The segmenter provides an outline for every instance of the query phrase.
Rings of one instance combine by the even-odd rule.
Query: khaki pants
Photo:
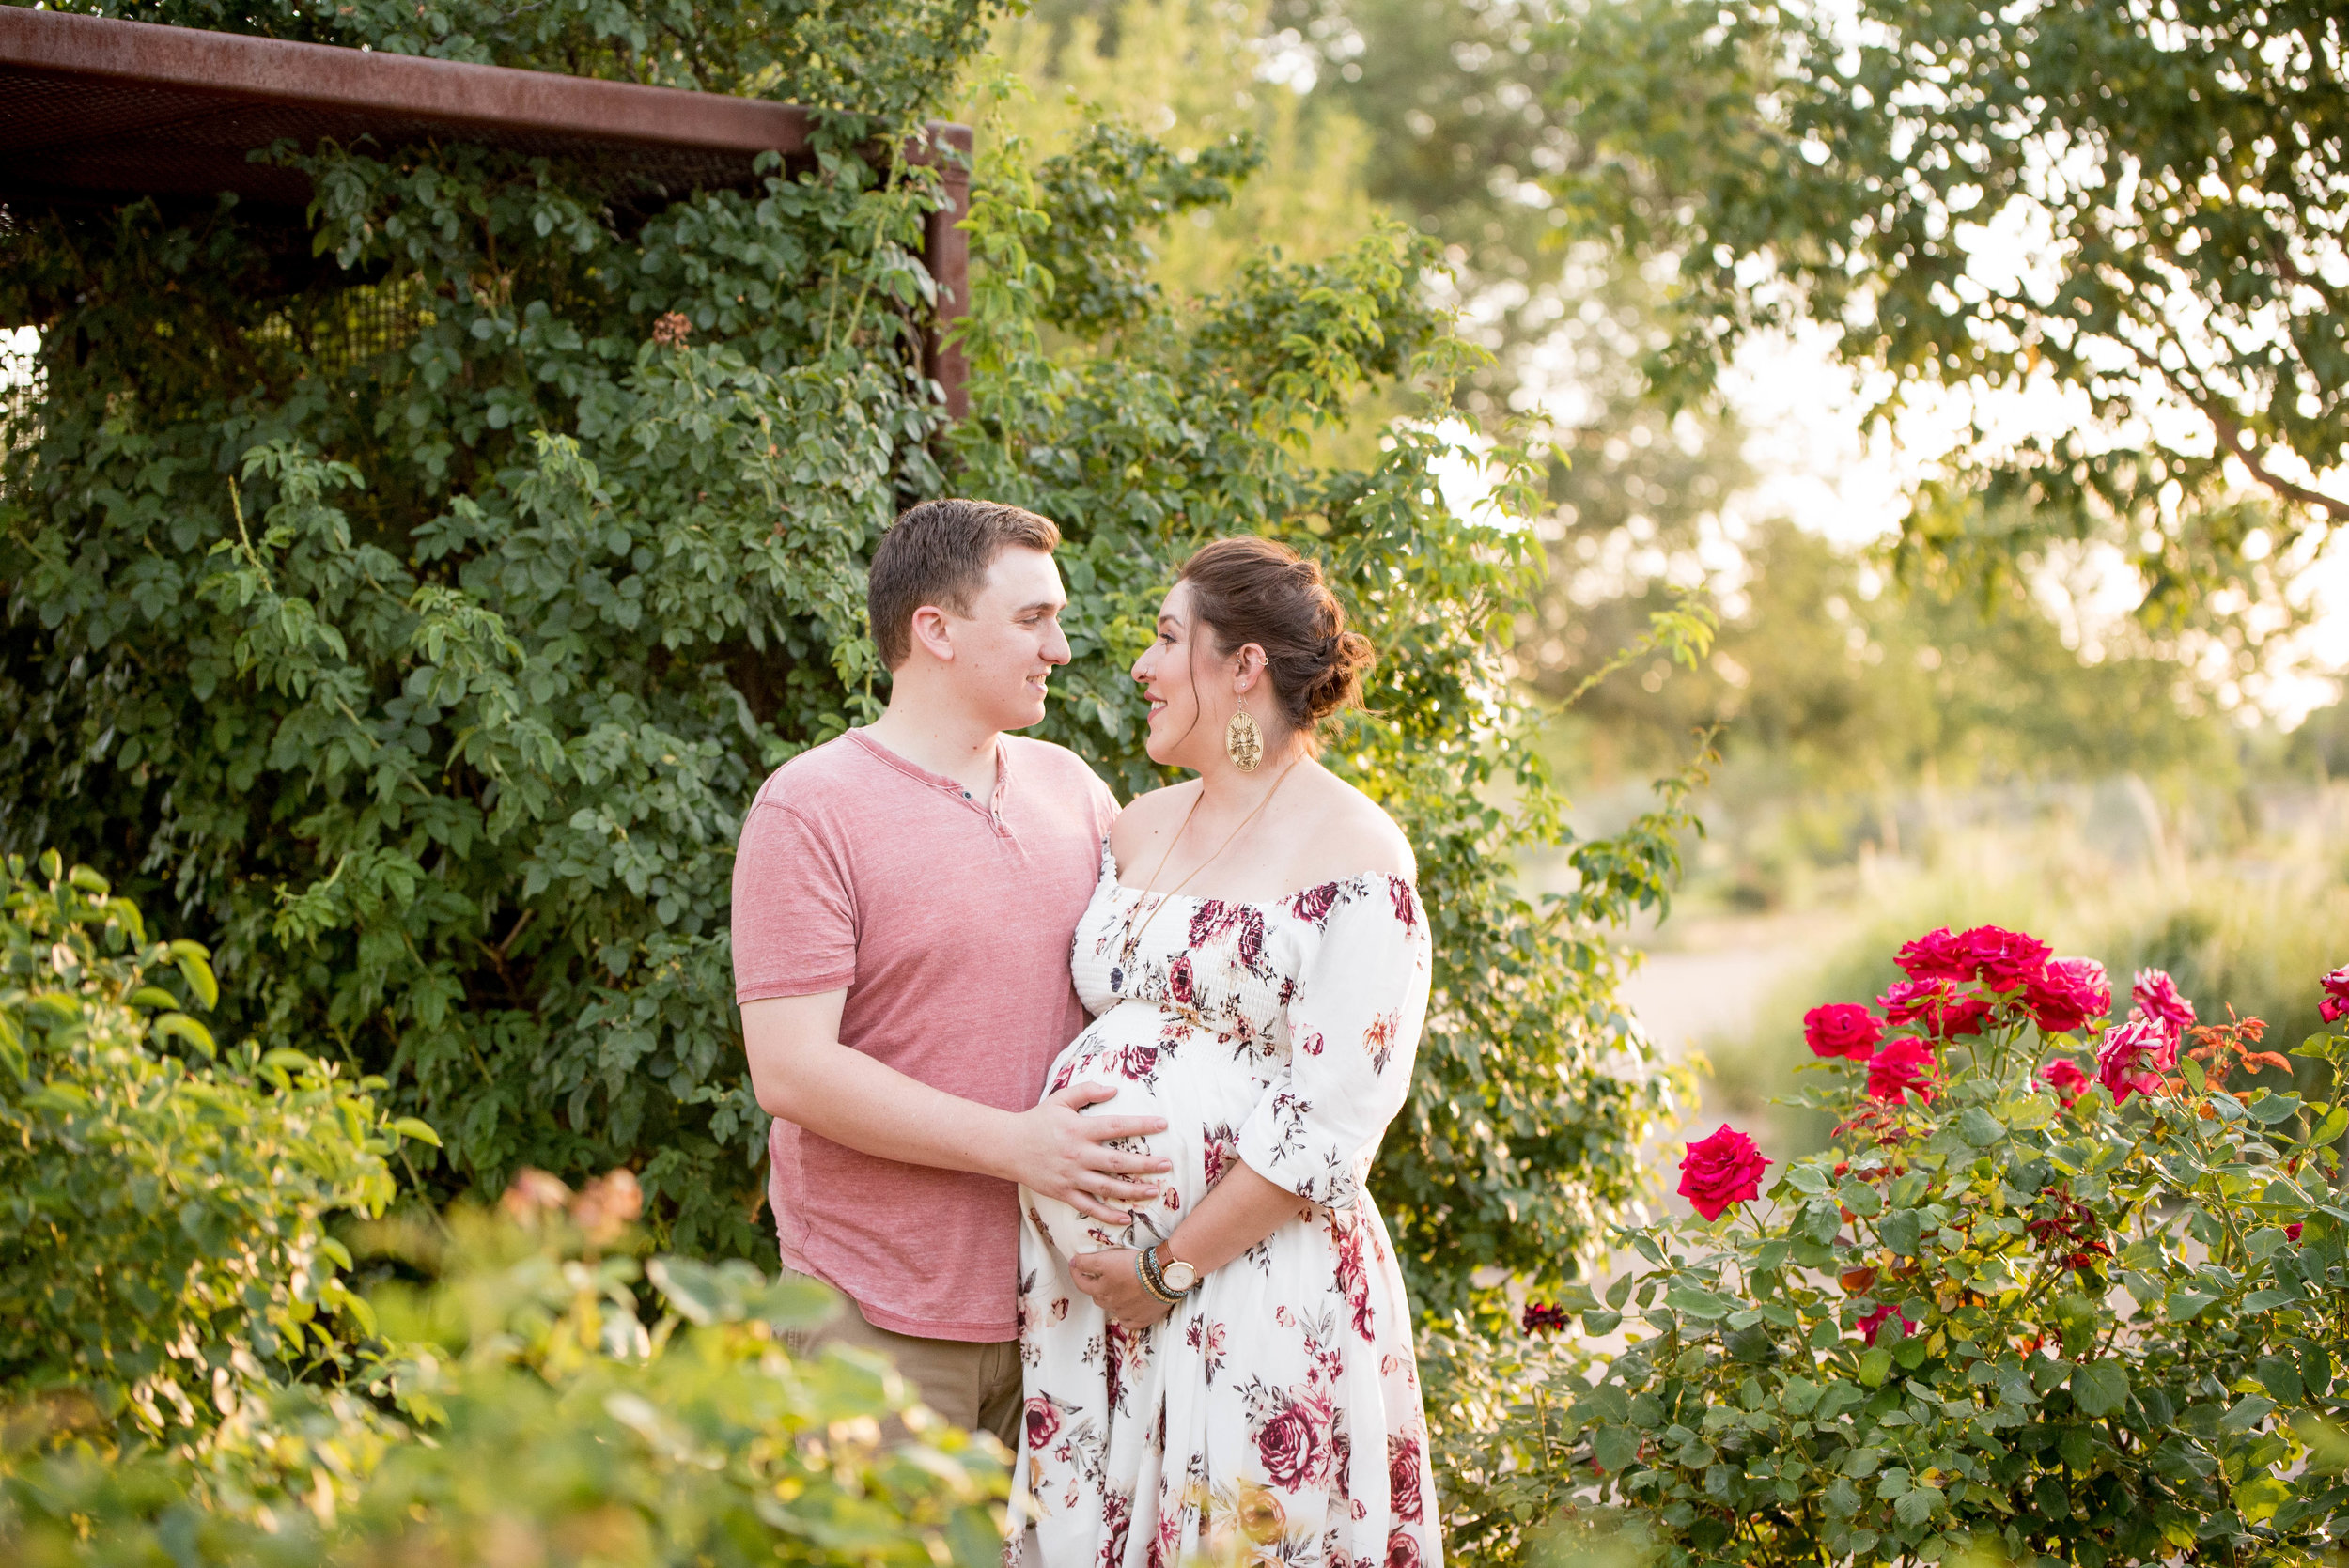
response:
[[[988,1432],[1016,1452],[1022,1405],[1022,1373],[1018,1342],[964,1342],[908,1336],[871,1325],[852,1301],[844,1297],[832,1318],[816,1328],[789,1333],[786,1342],[795,1353],[814,1354],[833,1343],[873,1351],[889,1359],[925,1405],[956,1425],[973,1432]],[[902,1423],[893,1420],[884,1424],[884,1438],[895,1442],[908,1436]]]

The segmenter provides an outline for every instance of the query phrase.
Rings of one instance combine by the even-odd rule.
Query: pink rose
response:
[[[2092,1081],[2077,1064],[2067,1059],[2060,1058],[2047,1063],[2039,1072],[2038,1078],[2053,1091],[2067,1109],[2077,1101]]]
[[[1699,1142],[1688,1144],[1681,1167],[1684,1172],[1678,1190],[1707,1221],[1717,1219],[1727,1207],[1757,1197],[1762,1171],[1768,1164],[1750,1138],[1723,1125],[1716,1132]]]
[[[1893,1333],[1894,1342],[1906,1338],[1915,1331],[1917,1326],[1890,1305],[1884,1305],[1859,1320],[1858,1327],[1869,1345],[1875,1346],[1879,1335],[1890,1325],[1898,1325]]]
[[[1957,941],[1972,965],[1972,974],[1997,991],[2010,991],[2019,988],[2039,975],[2052,950],[2045,943],[2026,934],[1986,925],[1968,930]]]
[[[1265,1424],[1256,1436],[1257,1447],[1268,1479],[1274,1484],[1293,1492],[1318,1479],[1327,1463],[1325,1425],[1313,1414],[1310,1402],[1293,1402]]]
[[[2051,1033],[2068,1032],[2081,1028],[2091,1018],[2104,1016],[2109,1009],[2112,990],[2103,965],[2088,958],[2060,958],[2049,961],[2040,974],[2024,985],[2023,1003],[2041,1031]]]
[[[2142,1017],[2159,1023],[2175,1041],[2196,1019],[2195,1008],[2179,992],[2172,979],[2165,970],[2147,969],[2137,971],[2133,987],[2133,999],[2137,1008],[2132,1017]]]
[[[2349,965],[2344,965],[2322,976],[2321,985],[2326,994],[2320,1003],[2320,1017],[2328,1024],[2349,1015]]]
[[[1816,1006],[1803,1016],[1806,1045],[1819,1057],[1865,1061],[1872,1053],[1884,1030],[1882,1024],[1869,1009],[1860,1004],[1840,1003]]]
[[[1929,1103],[1935,1094],[1931,1084],[1937,1063],[1931,1048],[1919,1038],[1901,1037],[1886,1045],[1869,1063],[1866,1092],[1870,1097],[1892,1104],[1906,1104],[1907,1094],[1914,1093],[1921,1103]]]
[[[1175,957],[1169,969],[1168,985],[1171,997],[1178,1004],[1188,1006],[1194,1002],[1193,978],[1189,955],[1187,952]]]
[[[2177,1063],[2180,1038],[2154,1018],[2139,1017],[2108,1031],[2097,1053],[2098,1076],[2117,1105],[2124,1102],[2132,1093],[2150,1095],[2160,1087],[2166,1075]]]
[[[1027,1447],[1031,1452],[1041,1452],[1058,1434],[1061,1428],[1061,1418],[1056,1405],[1048,1396],[1036,1395],[1029,1398],[1024,1405],[1024,1425]]]
[[[1391,1531],[1384,1568],[1420,1568],[1423,1560],[1421,1548],[1417,1540],[1408,1530],[1398,1528]]]
[[[1897,982],[1877,999],[1888,1021],[1895,1025],[1907,1024],[1922,1018],[1928,1031],[1945,1039],[1980,1032],[1990,1003],[1979,997],[1967,994],[1947,979]]]
[[[1389,1434],[1388,1452],[1391,1507],[1395,1517],[1409,1521],[1420,1521],[1423,1515],[1421,1467],[1421,1443],[1416,1436]]]
[[[1944,926],[1903,945],[1895,962],[1911,980],[1944,980],[1964,981],[1973,979],[1974,966],[1960,939]]]

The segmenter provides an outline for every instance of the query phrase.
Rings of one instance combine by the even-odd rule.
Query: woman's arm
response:
[[[1294,1193],[1266,1179],[1243,1163],[1235,1164],[1159,1249],[1160,1265],[1179,1261],[1190,1264],[1202,1278],[1243,1254],[1288,1220],[1311,1214],[1311,1206]],[[1157,1323],[1172,1310],[1145,1292],[1135,1271],[1135,1250],[1122,1249],[1079,1256],[1070,1262],[1074,1281],[1123,1327],[1136,1329]]]

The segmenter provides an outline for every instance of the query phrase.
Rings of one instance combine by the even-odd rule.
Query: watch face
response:
[[[1192,1265],[1178,1261],[1165,1265],[1161,1270],[1161,1277],[1170,1290],[1177,1294],[1187,1293],[1196,1281],[1196,1271]]]

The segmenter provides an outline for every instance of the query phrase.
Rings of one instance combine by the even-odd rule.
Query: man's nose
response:
[[[1042,656],[1048,663],[1055,666],[1068,663],[1072,658],[1071,646],[1063,629],[1055,623],[1051,629],[1050,635],[1042,650]]]

